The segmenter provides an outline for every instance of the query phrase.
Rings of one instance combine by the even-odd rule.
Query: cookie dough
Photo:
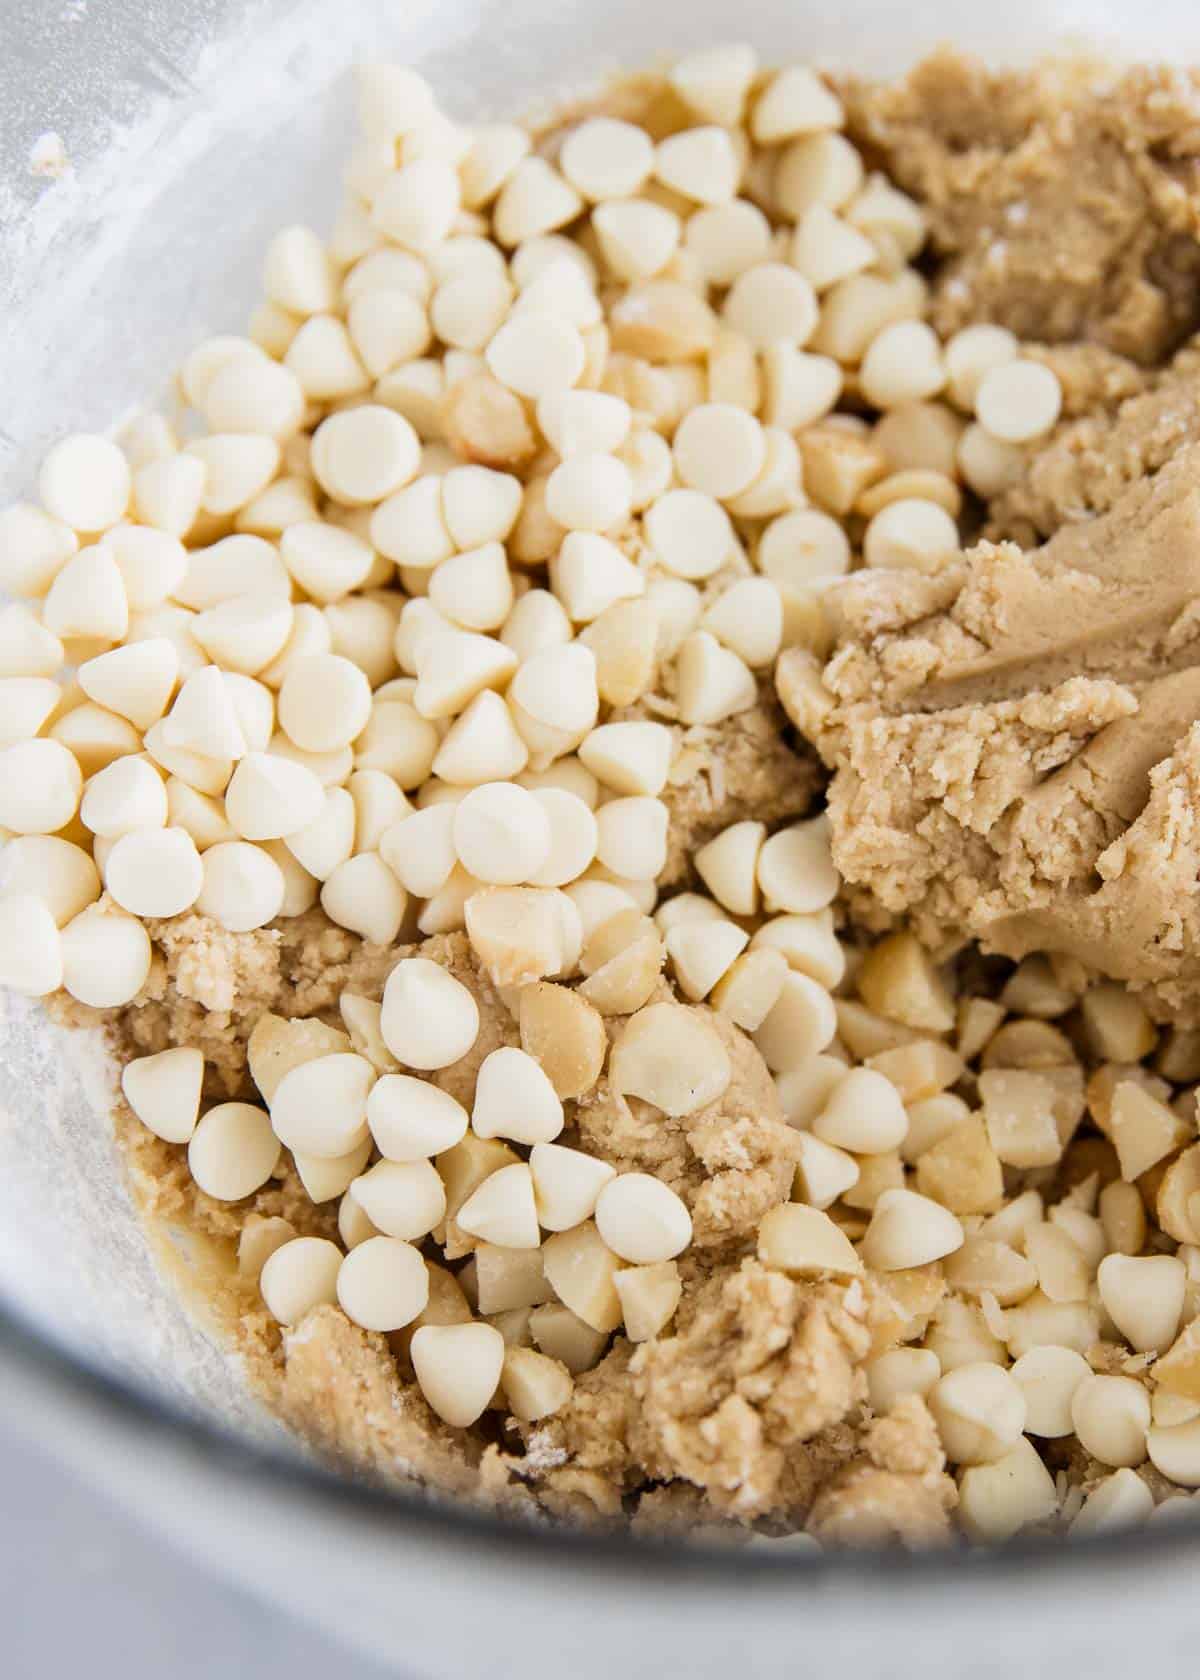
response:
[[[852,90],[855,118],[894,173],[928,205],[942,258],[933,287],[933,318],[946,326],[986,317],[1040,341],[1078,341],[1041,353],[1065,383],[1068,417],[983,513],[988,537],[936,577],[858,573],[826,602],[838,629],[815,719],[805,654],[785,652],[777,676],[785,707],[817,740],[834,775],[828,798],[838,864],[868,920],[910,916],[923,937],[947,951],[969,938],[1011,958],[1039,950],[1068,953],[1140,990],[1159,1018],[1195,1021],[1200,907],[1194,822],[1200,707],[1197,630],[1200,436],[1199,364],[1193,344],[1198,186],[1194,90],[1185,75],[1141,70],[1097,83],[1093,72],[998,77],[943,52],[898,87]]]
[[[32,720],[16,762],[56,768],[52,799],[11,794],[0,818],[28,837],[0,933],[2,975],[68,1018],[105,1022],[123,1063],[186,1047],[183,1062],[141,1064],[115,1114],[135,1190],[167,1266],[241,1354],[249,1379],[296,1432],[350,1471],[526,1517],[766,1545],[802,1532],[820,1546],[984,1540],[1146,1515],[1200,1483],[1200,1169],[1195,1082],[1200,1079],[1200,500],[1198,87],[1181,74],[1066,64],[999,76],[945,51],[894,85],[757,69],[749,49],[725,49],[630,82],[536,131],[479,130],[458,168],[406,127],[434,98],[409,72],[366,71],[349,205],[329,243],[303,227],[276,236],[250,341],[213,339],[188,358],[181,388],[215,434],[181,448],[164,420],[55,446],[36,508],[5,514],[34,611],[6,609],[0,652],[26,676],[82,645],[81,695],[40,678],[18,690]],[[987,323],[992,366],[951,374],[953,333]],[[133,511],[179,524],[187,541],[117,523]],[[375,174],[381,132],[398,165]],[[976,372],[1003,401],[963,391]]]

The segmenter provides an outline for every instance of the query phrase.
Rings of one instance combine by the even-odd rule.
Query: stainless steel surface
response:
[[[97,1043],[50,1028],[36,1009],[0,1000],[0,1299],[72,1355],[56,1367],[18,1337],[0,1345],[0,1414],[214,1568],[403,1668],[431,1676],[593,1674],[774,1675],[843,1662],[865,1676],[907,1673],[1056,1675],[1073,1662],[1102,1677],[1152,1657],[1160,1673],[1181,1672],[1200,1632],[1200,1604],[1192,1586],[1200,1545],[1172,1553],[1136,1538],[1071,1562],[1030,1554],[1025,1564],[888,1566],[857,1559],[830,1569],[754,1570],[750,1560],[685,1568],[656,1554],[600,1551],[561,1536],[551,1548],[350,1495],[263,1455],[234,1453],[162,1407],[223,1421],[266,1449],[283,1445],[225,1356],[156,1273],[125,1190],[106,1121],[113,1076]],[[513,113],[595,81],[611,68],[731,35],[751,38],[770,56],[802,55],[892,71],[945,37],[1010,61],[1080,40],[1128,54],[1200,59],[1200,11],[1191,0],[1011,0],[1005,7],[963,7],[958,0],[842,0],[837,6],[770,0],[739,10],[723,0],[610,0],[589,6],[541,0],[0,0],[0,502],[26,488],[39,451],[54,434],[77,425],[107,426],[161,386],[164,373],[203,332],[238,327],[251,303],[265,237],[286,219],[328,220],[351,124],[348,66],[383,53],[424,67],[457,115]],[[59,134],[72,167],[53,184],[30,173],[31,150],[45,134]],[[123,1395],[81,1375],[88,1361],[117,1371],[137,1392]]]
[[[4,1626],[3,1671],[14,1680],[61,1680],[85,1672],[99,1680],[212,1680],[213,1674],[279,1680],[382,1680],[387,1670],[206,1569],[61,1464],[49,1452],[0,1429],[0,1485],[4,1490],[0,1529],[0,1625]]]

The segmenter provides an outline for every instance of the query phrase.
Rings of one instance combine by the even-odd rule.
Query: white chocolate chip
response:
[[[310,1312],[321,1306],[334,1303],[337,1298],[337,1280],[343,1257],[336,1244],[324,1238],[300,1237],[283,1243],[270,1254],[261,1269],[259,1285],[264,1302],[277,1322],[294,1327]]]
[[[1026,1401],[1025,1431],[1038,1437],[1056,1439],[1073,1433],[1072,1404],[1076,1390],[1092,1373],[1087,1361],[1075,1349],[1050,1344],[1033,1347],[1017,1359],[1011,1369],[1011,1376],[1024,1393]]]
[[[756,101],[752,116],[751,131],[758,144],[772,144],[795,137],[840,128],[844,120],[843,110],[837,97],[811,69],[803,65],[795,65],[776,72]]]
[[[529,791],[507,782],[490,782],[470,790],[456,807],[453,829],[455,851],[464,868],[478,880],[498,885],[516,885],[530,880],[545,863],[550,847],[550,825],[544,809]]]
[[[90,434],[74,434],[59,441],[49,450],[42,464],[37,485],[43,506],[50,515],[78,531],[96,533],[115,525],[126,512],[131,490],[131,467],[119,447],[108,439]]]
[[[433,1070],[446,1067],[468,1053],[479,1032],[479,1013],[474,998],[464,985],[441,967],[425,958],[402,958],[388,977],[384,991],[381,1027],[386,1045],[403,1065],[421,1070]]]
[[[502,1371],[506,1352],[503,1337],[493,1326],[481,1323],[440,1326],[424,1325],[414,1331],[410,1346],[410,1355],[421,1391],[433,1411],[453,1428],[468,1428],[481,1416],[495,1393]]]
[[[575,327],[560,318],[531,310],[516,312],[497,332],[487,347],[485,359],[495,378],[520,396],[536,400],[576,384],[583,370],[585,355],[583,340]]]
[[[527,1163],[519,1162],[491,1173],[467,1199],[457,1212],[456,1219],[463,1230],[499,1247],[515,1249],[533,1249],[538,1247],[540,1240],[531,1173]]]
[[[83,848],[56,835],[14,836],[5,846],[0,862],[0,895],[31,894],[43,902],[60,928],[93,903],[101,894],[99,875],[93,860]]]
[[[1016,1445],[1026,1424],[1026,1406],[1024,1393],[1011,1374],[997,1365],[986,1361],[963,1364],[942,1376],[928,1395],[928,1405],[938,1428],[944,1449],[952,1462],[964,1465],[993,1463],[1007,1455]]]
[[[260,847],[239,840],[214,844],[202,854],[203,884],[196,906],[229,932],[247,932],[266,925],[278,915],[282,906],[285,889],[284,877],[277,863]]]
[[[204,881],[203,865],[191,836],[182,829],[159,827],[129,831],[116,839],[105,865],[105,884],[114,902],[135,915],[148,918],[177,916],[197,902]]]
[[[830,852],[830,829],[827,817],[823,815],[778,831],[763,843],[758,853],[756,868],[758,882],[769,910],[804,914],[818,911],[832,903],[839,887],[839,878]]]
[[[654,175],[660,183],[685,197],[707,206],[725,204],[735,195],[739,173],[739,161],[728,132],[722,127],[713,125],[685,129],[660,141],[654,155]]]
[[[203,1056],[199,1049],[187,1046],[175,1046],[158,1053],[133,1059],[123,1068],[121,1081],[124,1097],[137,1117],[154,1135],[172,1143],[187,1143],[195,1131],[198,1119],[204,1068]]]
[[[735,279],[725,300],[723,315],[725,322],[757,348],[765,350],[781,344],[799,348],[808,343],[817,326],[819,311],[814,287],[798,270],[784,263],[767,261],[745,270]]]
[[[702,48],[684,56],[668,71],[668,78],[673,89],[692,111],[712,122],[733,128],[741,120],[745,102],[757,68],[757,57],[753,49],[743,43]]]
[[[724,647],[708,631],[697,631],[687,637],[679,650],[677,668],[677,696],[680,720],[686,724],[715,724],[750,708],[757,702],[758,692],[753,674],[743,660],[730,649]]]
[[[485,1139],[499,1137],[530,1145],[551,1142],[562,1131],[564,1120],[562,1104],[541,1065],[521,1049],[502,1047],[490,1053],[479,1067],[471,1123],[474,1134]]]
[[[271,1122],[278,1138],[288,1147],[319,1158],[338,1158],[359,1147],[367,1139],[366,1100],[377,1075],[364,1057],[349,1053],[336,1053],[307,1060],[285,1073],[270,1097]]]
[[[539,1224],[548,1231],[559,1232],[574,1228],[593,1216],[600,1191],[615,1175],[615,1169],[608,1164],[580,1151],[545,1141],[535,1141],[529,1160]]]
[[[161,827],[167,822],[168,798],[162,777],[147,760],[137,757],[119,758],[89,779],[84,790],[80,808],[80,818],[92,832],[105,838],[115,839],[133,830]]]
[[[1019,345],[1015,335],[1005,328],[985,323],[965,328],[956,333],[946,342],[944,352],[950,398],[959,408],[973,414],[980,385],[990,371],[1015,361],[1019,354]]]
[[[401,1162],[383,1159],[353,1181],[349,1191],[380,1232],[388,1236],[409,1241],[420,1241],[445,1219],[447,1207],[445,1187],[433,1163],[427,1157]]]
[[[861,1244],[862,1257],[868,1265],[883,1271],[895,1271],[928,1264],[956,1251],[964,1241],[963,1227],[953,1213],[930,1199],[908,1190],[892,1188],[884,1191],[876,1203],[870,1224]]]
[[[1088,1375],[1075,1389],[1071,1404],[1071,1419],[1080,1445],[1101,1463],[1116,1468],[1125,1467],[1134,1468],[1147,1457],[1147,1435],[1151,1422],[1150,1400],[1146,1389],[1132,1378],[1114,1375]]]
[[[1017,359],[992,367],[979,382],[975,398],[975,415],[980,424],[995,438],[1008,443],[1024,443],[1045,435],[1058,420],[1062,404],[1062,387],[1053,371],[1040,364]]]
[[[64,982],[64,962],[58,927],[49,907],[34,893],[6,890],[0,901],[0,984],[26,996],[39,997],[54,993]]]
[[[634,124],[605,117],[594,117],[586,120],[570,131],[563,144],[559,163],[566,178],[577,191],[592,201],[627,198],[637,193],[655,165],[655,150],[647,134]]]
[[[871,519],[863,540],[864,557],[868,566],[889,569],[912,570],[925,573],[936,573],[958,554],[960,547],[958,528],[953,518],[935,502],[919,498],[905,497],[886,506]]]
[[[342,503],[353,506],[378,504],[398,491],[415,477],[419,462],[419,440],[411,424],[401,415],[384,406],[368,404],[353,410],[328,417],[313,434],[312,457],[313,473],[325,491]]]
[[[188,1145],[188,1164],[192,1177],[203,1192],[219,1201],[237,1201],[259,1190],[275,1172],[281,1152],[281,1145],[273,1132],[266,1112],[257,1106],[241,1102],[228,1102],[207,1110],[196,1126]]]

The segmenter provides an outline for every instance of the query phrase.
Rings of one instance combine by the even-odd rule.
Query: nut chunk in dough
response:
[[[909,915],[925,942],[947,946],[971,937],[1013,959],[1038,950],[1063,951],[1140,988],[1160,1010],[1195,1010],[1200,961],[1200,620],[1200,445],[1183,449],[1155,477],[1136,483],[1105,515],[1061,530],[1035,553],[983,543],[950,572],[932,580],[882,573],[848,579],[838,598],[840,641],[823,677],[832,704],[814,726],[808,672],[791,652],[782,657],[776,677],[784,704],[807,719],[834,774],[829,800],[836,863],[867,916]]]

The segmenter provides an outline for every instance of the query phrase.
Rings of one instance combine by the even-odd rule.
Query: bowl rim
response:
[[[489,1550],[503,1545],[506,1563],[527,1559],[569,1568],[582,1563],[609,1576],[645,1578],[648,1569],[673,1582],[794,1588],[823,1580],[941,1585],[952,1579],[977,1585],[1006,1585],[1045,1566],[1078,1574],[1136,1554],[1140,1563],[1185,1553],[1200,1555],[1200,1517],[1071,1539],[1060,1535],[1021,1535],[992,1546],[949,1545],[910,1551],[898,1546],[843,1549],[817,1553],[739,1547],[703,1539],[682,1543],[678,1535],[656,1536],[596,1531],[555,1522],[522,1521],[451,1499],[422,1498],[367,1475],[340,1470],[329,1458],[307,1457],[268,1441],[254,1441],[102,1362],[51,1338],[11,1304],[0,1299],[0,1369],[17,1366],[35,1388],[57,1392],[86,1407],[103,1428],[153,1435],[157,1444],[190,1453],[268,1496],[272,1489],[311,1498],[332,1514],[373,1524],[400,1522],[408,1538]]]

